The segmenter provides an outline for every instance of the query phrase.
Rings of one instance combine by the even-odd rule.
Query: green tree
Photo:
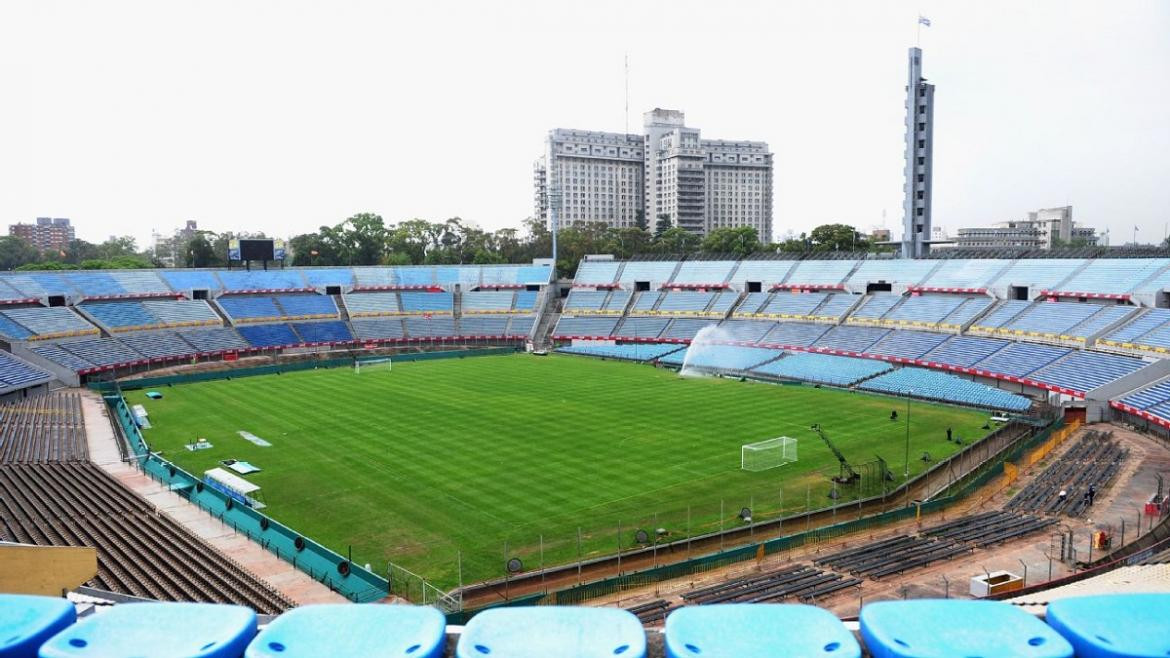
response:
[[[39,254],[35,247],[23,239],[13,236],[2,236],[0,240],[0,269],[11,270],[38,260]]]
[[[648,224],[645,211],[641,209],[635,210],[635,227],[643,231],[648,231]]]
[[[654,241],[655,251],[666,254],[684,254],[695,250],[701,242],[699,237],[682,228],[675,227],[667,230]]]
[[[221,265],[224,261],[218,258],[212,243],[202,231],[190,239],[184,249],[184,258],[185,266],[200,268]]]
[[[701,249],[706,252],[735,254],[743,257],[760,250],[761,246],[756,229],[751,227],[739,227],[737,228],[722,228],[711,231],[703,240],[701,244]]]
[[[854,227],[839,223],[822,225],[813,229],[810,235],[813,250],[822,252],[829,251],[869,251],[869,243],[865,236],[858,232]]]
[[[666,214],[658,215],[654,234],[654,238],[657,240],[661,238],[666,231],[670,230],[673,226],[670,216]]]
[[[381,262],[382,257],[385,251],[387,231],[383,218],[379,215],[372,213],[359,213],[348,218],[342,225],[342,236],[348,252],[349,260],[347,264],[356,265],[375,265]]]

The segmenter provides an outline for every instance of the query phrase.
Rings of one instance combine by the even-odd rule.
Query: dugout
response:
[[[240,477],[221,468],[215,467],[204,472],[204,484],[209,487],[224,494],[234,501],[254,509],[261,509],[266,506],[260,498],[260,487]]]

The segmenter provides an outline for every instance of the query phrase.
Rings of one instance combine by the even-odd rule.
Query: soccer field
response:
[[[559,355],[544,357],[517,354],[377,365],[240,378],[162,388],[162,400],[147,399],[144,391],[127,392],[128,403],[145,405],[153,427],[143,432],[153,448],[198,477],[224,459],[246,460],[263,470],[246,478],[261,487],[267,514],[344,555],[351,546],[354,560],[384,574],[389,559],[447,588],[457,583],[460,557],[464,583],[503,576],[505,557],[521,557],[526,569],[538,567],[542,544],[545,564],[576,561],[579,529],[583,554],[590,557],[633,546],[635,529],[665,528],[674,538],[736,525],[741,507],[751,507],[757,521],[828,504],[829,476],[837,474],[837,459],[808,427],[818,422],[853,464],[883,456],[900,478],[905,464],[906,400],[807,386],[786,386],[712,378],[680,378],[675,372],[642,365]],[[967,442],[984,436],[985,413],[914,401],[910,410],[910,471],[924,470],[923,451],[941,459],[957,449],[944,439],[947,427]],[[740,445],[783,435],[798,438],[799,461],[759,473],[740,470]],[[193,453],[181,447],[205,436],[215,447]],[[262,447],[239,436],[243,430],[272,444]]]

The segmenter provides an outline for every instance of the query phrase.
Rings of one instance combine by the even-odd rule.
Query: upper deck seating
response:
[[[78,271],[76,272],[65,272],[61,274],[68,282],[75,289],[82,295],[87,297],[102,296],[113,296],[127,294],[126,289],[110,273],[97,271]]]
[[[1012,343],[998,339],[969,336],[954,336],[921,357],[922,360],[934,362],[961,367],[970,367],[1003,349]]]
[[[887,313],[883,318],[887,323],[904,326],[936,326],[969,300],[965,298],[953,295],[919,295],[905,298],[901,304]]]
[[[814,310],[820,306],[829,297],[828,293],[777,292],[772,295],[771,300],[759,310],[759,314],[769,317],[794,318],[799,318],[803,319],[811,317]]]
[[[919,359],[948,339],[949,335],[928,332],[905,330],[894,330],[884,338],[868,348],[867,353],[911,359]]]
[[[678,318],[670,321],[670,323],[659,335],[660,339],[683,340],[691,340],[702,328],[710,326],[716,326],[715,321],[707,319],[685,318]]]
[[[563,308],[565,313],[576,312],[599,312],[604,304],[609,295],[609,291],[600,291],[592,290],[574,289],[570,291]]]
[[[792,379],[841,386],[851,385],[861,380],[890,370],[891,366],[883,361],[810,353],[794,353],[754,369],[754,372],[770,375],[785,379]]]
[[[1102,308],[1100,305],[1083,303],[1049,302],[1040,302],[1033,305],[1018,316],[1001,325],[1001,329],[1013,332],[1036,333],[1054,335],[1064,334],[1073,327],[1089,318]]]
[[[333,299],[328,296],[310,293],[295,295],[279,295],[274,298],[282,313],[282,317],[292,319],[335,318],[338,317],[338,309]]]
[[[534,312],[538,294],[537,291],[523,290],[516,293],[515,299],[512,309],[517,312]]]
[[[426,313],[439,314],[444,313],[449,314],[453,312],[453,294],[448,292],[434,292],[430,293],[420,292],[402,292],[400,296],[402,308],[405,313]]]
[[[328,287],[337,287],[342,289],[351,288],[355,282],[354,274],[351,268],[339,268],[310,269],[301,271],[307,285],[316,289],[321,292],[325,292]]]
[[[733,315],[738,316],[750,316],[762,311],[762,308],[770,301],[771,293],[763,292],[747,293]]]
[[[30,334],[25,339],[34,340],[69,336],[94,335],[99,333],[98,329],[66,307],[30,307],[10,309],[0,312],[3,316],[25,328]],[[11,325],[7,325],[3,328],[12,329]]]
[[[218,272],[218,276],[226,291],[271,290],[297,290],[309,287],[299,270],[276,270],[262,271],[230,270]]]
[[[1170,309],[1150,309],[1135,317],[1125,324],[1111,332],[1102,339],[1106,344],[1152,344],[1146,342],[1145,336],[1153,331],[1170,323]],[[1170,342],[1163,346],[1170,347]]]
[[[1105,306],[1099,311],[1080,323],[1068,330],[1068,334],[1083,338],[1088,338],[1135,314],[1137,310],[1135,307],[1123,305],[1116,305],[1112,306]]]
[[[921,282],[922,286],[931,288],[975,290],[987,288],[995,277],[1008,265],[1009,261],[998,259],[954,259],[944,261],[940,268],[931,274]]]
[[[893,284],[914,285],[921,281],[938,265],[937,261],[927,260],[885,259],[876,259],[863,261],[858,268],[849,278],[849,283],[859,287],[867,283],[882,282]]]
[[[1021,259],[1016,261],[1000,276],[994,280],[993,284],[997,286],[1029,286],[1029,294],[1033,296],[1041,290],[1050,290],[1066,278],[1086,262],[1082,259]]]
[[[617,326],[612,335],[638,339],[657,338],[670,322],[669,318],[647,317],[627,317]]]
[[[262,296],[222,296],[215,301],[234,322],[242,322],[271,321],[282,319],[283,313],[272,297]]]
[[[810,346],[831,330],[827,325],[800,323],[782,322],[775,324],[772,329],[758,342],[768,344],[788,345],[796,347]]]
[[[723,284],[730,275],[736,263],[735,261],[684,261],[670,283],[679,284]]]
[[[850,260],[804,260],[798,262],[790,272],[787,280],[784,285],[793,286],[799,285],[822,286],[832,287],[841,285],[856,263]]]
[[[716,298],[719,294],[708,292],[672,291],[663,295],[656,312],[662,314],[706,314],[706,309]],[[734,301],[734,296],[730,297]]]
[[[461,309],[463,314],[480,313],[505,313],[512,310],[516,294],[511,291],[471,291],[463,293]]]
[[[838,320],[857,302],[859,296],[846,293],[835,293],[828,296],[823,304],[814,311],[813,315],[818,318],[833,320]]]
[[[975,364],[975,368],[1010,376],[1024,377],[1063,356],[1067,355],[1071,350],[1059,347],[1025,343],[1012,343],[1003,349],[998,351],[989,357]]]
[[[875,294],[867,297],[860,307],[853,311],[849,318],[852,320],[877,320],[881,318],[902,300],[901,296],[890,294]]]
[[[343,296],[344,303],[351,318],[386,315],[398,315],[401,311],[397,292],[361,292],[359,293],[347,294]]]
[[[606,337],[611,335],[617,324],[619,318],[603,317],[576,317],[562,316],[559,320],[554,331],[554,336],[582,336],[589,337],[593,336]]]
[[[635,293],[635,297],[633,305],[629,309],[630,314],[647,314],[652,313],[654,308],[662,297],[662,293],[646,291]]]
[[[649,282],[652,289],[656,289],[670,280],[678,263],[674,261],[628,261],[619,275],[618,281],[625,287],[631,287],[636,282]]]
[[[223,286],[215,272],[211,271],[189,270],[162,270],[159,275],[169,287],[178,293],[187,294],[194,290],[205,290],[213,293],[222,290]]]
[[[1025,311],[1031,306],[1030,302],[1018,300],[1009,300],[1002,302],[974,324],[973,327],[996,328],[1000,327]]]
[[[1029,378],[1038,381],[1083,392],[1087,392],[1138,370],[1146,365],[1141,359],[1109,354],[1105,354],[1074,350],[1072,354],[1030,374]]]
[[[616,261],[581,261],[576,273],[575,282],[580,285],[612,284],[616,279],[620,263]]]
[[[989,297],[976,297],[967,299],[951,313],[940,320],[940,327],[956,329],[962,327],[973,320],[995,303],[994,299]]]
[[[718,325],[721,330],[725,332],[729,340],[747,342],[759,342],[777,323],[769,321],[732,319]]]
[[[114,332],[125,332],[145,329],[223,324],[221,318],[202,300],[157,300],[150,299],[141,301],[136,300],[89,302],[79,305],[81,309],[88,313],[104,326]]]
[[[1170,259],[1163,258],[1145,259],[1121,259],[1097,258],[1089,261],[1087,266],[1067,280],[1059,283],[1060,292],[1078,292],[1104,294],[1121,294],[1131,291],[1144,281],[1170,264]]]
[[[758,260],[745,260],[740,263],[739,267],[731,276],[732,282],[740,286],[745,286],[747,282],[758,282],[765,291],[782,282],[798,261]]]
[[[882,328],[851,326],[840,325],[834,327],[816,340],[815,347],[840,350],[859,353],[867,351],[869,347],[888,334],[890,330]]]

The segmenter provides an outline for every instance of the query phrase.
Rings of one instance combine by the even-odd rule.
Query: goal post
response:
[[[741,469],[748,471],[762,471],[777,467],[787,463],[797,461],[797,439],[789,437],[778,437],[763,441],[742,445],[741,450]]]

